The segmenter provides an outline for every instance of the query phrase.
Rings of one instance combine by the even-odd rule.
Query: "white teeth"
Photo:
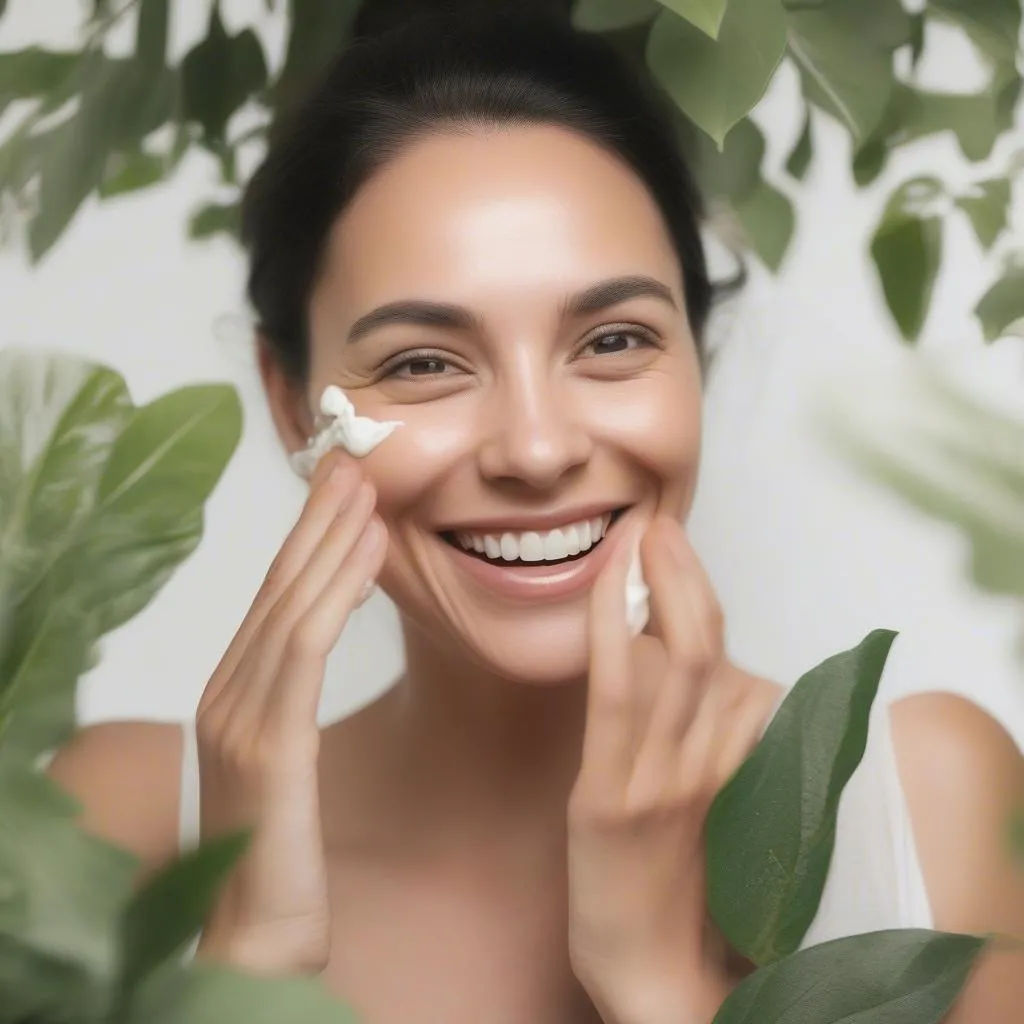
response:
[[[557,529],[543,532],[505,533],[499,536],[460,532],[455,536],[461,547],[483,555],[490,560],[505,561],[521,561],[531,563],[560,560],[587,551],[603,538],[610,523],[611,516],[607,514]]]

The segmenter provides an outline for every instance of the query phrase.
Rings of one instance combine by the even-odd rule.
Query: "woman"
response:
[[[341,385],[361,414],[404,424],[363,462],[334,451],[316,468],[307,505],[202,697],[195,727],[125,722],[86,729],[55,759],[52,774],[82,799],[90,828],[136,851],[149,871],[174,856],[180,843],[249,825],[255,838],[207,924],[197,954],[265,973],[316,972],[370,1024],[413,1021],[707,1023],[743,972],[709,927],[704,900],[702,822],[714,794],[757,742],[784,691],[728,661],[718,606],[682,527],[697,481],[701,411],[700,338],[712,299],[699,234],[700,202],[661,105],[599,39],[574,33],[566,23],[512,15],[423,20],[360,42],[279,129],[245,199],[244,234],[251,260],[250,297],[260,320],[260,368],[277,429],[287,450],[305,446],[323,388]],[[866,758],[847,789],[828,889],[809,941],[887,926],[1024,934],[1024,884],[1003,848],[1003,825],[1024,792],[1021,756],[1003,729],[971,703],[951,695],[919,694],[875,715]],[[407,669],[390,692],[352,716],[319,732],[315,720],[325,661],[368,581],[378,579],[401,611]],[[1024,996],[1019,959],[990,953],[950,1020],[1007,1023]],[[640,539],[653,623],[634,643],[626,630],[623,591],[630,555]]]

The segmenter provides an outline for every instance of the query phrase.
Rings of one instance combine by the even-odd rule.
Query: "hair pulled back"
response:
[[[249,256],[248,294],[263,338],[287,376],[304,383],[309,367],[307,307],[319,273],[331,227],[368,179],[406,147],[425,136],[478,129],[549,125],[575,132],[617,156],[643,181],[661,212],[682,267],[690,324],[700,338],[713,297],[700,232],[703,209],[696,182],[680,151],[669,103],[603,37],[573,29],[563,3],[519,3],[512,7],[492,1],[481,11],[462,4],[407,17],[409,3],[367,3],[354,28],[355,39],[305,97],[274,124],[266,157],[249,183],[242,207],[242,239]]]

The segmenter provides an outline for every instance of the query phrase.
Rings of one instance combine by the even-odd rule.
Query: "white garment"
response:
[[[844,790],[839,805],[834,853],[818,912],[802,943],[803,948],[845,936],[886,929],[910,928],[933,929],[933,919],[892,744],[889,705],[880,694],[873,707],[864,756]],[[180,804],[180,839],[182,848],[195,847],[199,836],[199,778],[195,731],[192,723],[185,723]]]

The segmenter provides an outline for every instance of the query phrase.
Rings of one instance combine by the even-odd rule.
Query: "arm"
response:
[[[892,704],[893,743],[937,930],[970,934],[998,933],[1019,941],[1024,940],[1024,863],[1015,860],[1008,840],[1007,823],[1024,805],[1024,759],[1011,736],[992,717],[965,698],[946,693],[920,693]],[[1011,1024],[1019,1020],[1024,1000],[1024,951],[993,949],[984,954],[945,1024]]]

